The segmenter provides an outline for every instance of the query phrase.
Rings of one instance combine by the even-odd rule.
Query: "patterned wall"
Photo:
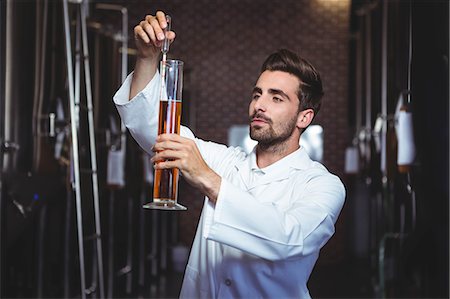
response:
[[[330,171],[343,176],[344,151],[348,141],[347,108],[348,86],[348,60],[349,18],[350,0],[177,0],[173,1],[148,1],[144,2],[132,1],[126,4],[130,12],[130,31],[148,13],[152,13],[161,9],[173,17],[173,29],[177,34],[176,42],[171,46],[170,57],[186,61],[186,90],[190,92],[185,100],[184,109],[188,107],[191,116],[190,126],[198,137],[223,143],[227,143],[227,129],[234,124],[246,124],[251,89],[256,81],[259,69],[266,56],[278,48],[290,48],[312,62],[322,75],[325,93],[323,107],[314,123],[324,126],[324,163]],[[189,207],[189,211],[180,215],[181,240],[188,245],[191,243],[202,202],[200,194],[183,183],[180,201]],[[325,250],[327,256],[337,258],[342,251],[344,239],[344,230],[343,223],[345,219],[342,214],[338,222],[337,232]]]

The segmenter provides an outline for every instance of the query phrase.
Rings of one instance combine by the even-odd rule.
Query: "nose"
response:
[[[257,111],[266,111],[267,107],[267,100],[265,96],[263,95],[261,95],[257,100],[253,101],[254,103],[254,110]]]

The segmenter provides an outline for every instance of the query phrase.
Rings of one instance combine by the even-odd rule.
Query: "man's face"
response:
[[[253,90],[252,96],[252,100],[249,107],[250,129],[250,137],[260,143],[258,144],[269,146],[281,143],[290,138],[295,131],[297,126],[299,103],[297,92],[300,82],[298,78],[288,73],[280,71],[264,71],[260,76]]]

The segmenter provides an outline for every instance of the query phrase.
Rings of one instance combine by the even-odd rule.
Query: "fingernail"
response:
[[[159,40],[163,40],[165,37],[163,33],[159,33],[157,36]]]

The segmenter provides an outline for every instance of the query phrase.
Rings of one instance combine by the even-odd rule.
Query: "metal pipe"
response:
[[[12,91],[13,81],[12,83],[13,73],[14,45],[13,38],[13,0],[7,0],[6,5],[6,25],[5,32],[6,38],[5,47],[5,70],[4,79],[5,77],[4,98],[3,123],[4,125],[3,138],[2,142],[9,141],[15,141],[12,125],[14,116],[12,109],[13,105],[12,100]],[[14,158],[10,155],[4,155],[3,160],[2,171],[7,173],[8,169],[15,168]]]
[[[79,124],[80,102],[80,85],[81,75],[80,71],[81,63],[80,64],[81,58],[81,50],[80,45],[81,41],[80,30],[80,19],[78,15],[77,15],[75,23],[75,76],[74,74],[75,82],[74,97],[75,109],[76,125],[79,130]]]
[[[122,84],[125,80],[127,75],[128,69],[128,57],[127,53],[128,45],[128,12],[126,8],[122,7],[121,11],[122,15],[122,53],[121,59],[122,57],[121,72],[122,76],[121,77],[121,82]],[[124,157],[125,155],[126,143],[126,134],[127,130],[125,125],[122,121],[121,124],[121,133],[122,131],[121,140],[121,148],[124,152]]]
[[[362,87],[362,76],[363,72],[362,68],[363,64],[363,46],[362,35],[361,30],[357,34],[356,43],[357,41],[356,66],[356,87],[355,91],[356,95],[356,132],[360,132],[362,125],[362,100],[363,96]]]
[[[141,261],[139,264],[139,270],[138,283],[139,287],[144,287],[145,273],[145,233],[147,232],[145,218],[144,209],[140,209],[139,214],[139,261]],[[146,202],[146,195],[147,185],[145,181],[145,173],[144,176],[140,199],[140,206],[143,206]],[[145,153],[142,158],[145,159]]]
[[[108,246],[108,281],[107,294],[107,298],[113,298],[113,294],[114,288],[113,290],[114,280],[114,219],[114,209],[115,193],[111,188],[109,196],[109,225]]]
[[[37,239],[37,255],[38,259],[37,264],[37,298],[43,298],[43,289],[44,267],[44,239],[46,227],[47,202],[41,208],[39,216],[38,232]]]
[[[3,121],[5,119],[5,112],[4,108],[5,100],[5,53],[6,46],[8,43],[6,41],[6,33],[5,26],[8,22],[8,19],[11,17],[5,13],[7,4],[7,3],[0,3],[0,118],[2,121],[0,121],[0,297],[3,297],[3,272],[4,267],[3,263],[4,253],[4,247],[6,247],[4,240],[5,235],[3,222],[5,218],[4,215],[6,211],[5,204],[5,200],[3,197],[3,160],[4,156],[3,153],[4,131],[5,125]]]
[[[119,5],[109,4],[103,4],[101,3],[96,5],[97,10],[98,9],[116,11],[121,13],[122,17],[122,27],[121,38],[122,42],[121,61],[121,84],[125,81],[127,75],[128,69],[128,57],[127,53],[128,45],[128,12],[127,8]],[[131,235],[132,223],[131,219],[133,208],[132,210],[133,202],[131,198],[127,198],[128,201],[130,201],[127,206],[128,210],[128,215],[129,219],[127,224],[129,232],[127,251],[127,265],[120,271],[127,274],[126,281],[126,292],[131,294],[132,280],[132,276],[131,272],[132,266],[132,252]],[[121,120],[121,127],[120,150],[123,156],[126,157],[126,135],[127,131],[126,127]],[[112,296],[113,287],[109,285],[108,289],[111,296]],[[109,271],[113,272],[113,269],[109,269]],[[114,283],[111,279],[109,283]],[[117,191],[111,190],[112,193]]]
[[[133,254],[132,256],[133,230],[133,199],[130,197],[127,198],[128,202],[127,204],[128,210],[128,216],[127,223],[128,227],[127,246],[127,264],[125,268],[128,272],[127,273],[126,286],[126,290],[127,294],[130,294],[132,290],[132,278],[133,274],[132,269],[132,262]]]
[[[365,68],[365,113],[366,145],[366,167],[370,164],[371,154],[370,146],[371,132],[371,125],[372,119],[371,120],[372,87],[372,70],[371,66],[372,58],[371,49],[372,45],[371,40],[371,15],[368,13],[365,17]]]
[[[151,277],[150,296],[156,295],[157,287],[157,280],[159,277],[158,251],[158,234],[160,230],[160,223],[159,218],[160,214],[157,213],[157,210],[153,210],[151,213],[152,224],[151,226],[152,230],[151,239],[151,251],[149,256],[151,260]]]
[[[82,218],[81,195],[80,182],[79,161],[78,144],[77,127],[75,121],[76,117],[75,108],[75,102],[73,80],[72,55],[70,33],[69,17],[68,4],[68,0],[63,0],[64,27],[65,33],[65,43],[67,63],[68,86],[69,90],[70,114],[71,135],[72,139],[73,166],[74,182],[76,200],[77,222],[78,246],[79,253],[81,293],[80,295],[82,299],[86,298],[85,290],[86,288],[84,259],[84,243],[82,225]]]
[[[407,89],[409,92],[407,95],[407,104],[411,103],[411,75],[412,61],[412,57],[413,53],[412,52],[413,49],[412,44],[412,5],[410,0],[409,3],[409,15],[408,36],[409,34],[408,41],[409,45],[408,46],[408,60],[407,81]]]
[[[383,0],[382,7],[382,28],[381,51],[381,112],[383,123],[381,134],[381,164],[380,166],[383,178],[383,181],[386,181],[386,145],[387,123],[387,116],[388,112],[387,105],[387,86],[388,82],[387,73],[387,45],[388,37],[387,39],[388,31],[388,0]]]
[[[66,209],[65,213],[64,244],[64,275],[63,273],[64,279],[64,298],[69,298],[70,296],[70,267],[70,260],[71,262],[70,255],[71,257],[70,251],[71,247],[70,245],[71,235],[72,211],[73,192],[69,185],[67,187]]]
[[[41,52],[42,48],[37,45],[42,41],[41,33],[42,34],[41,26],[42,22],[41,20],[42,16],[41,10],[39,5],[40,1],[35,2],[36,7],[35,16],[35,35],[36,37],[34,45],[35,55],[34,60],[35,64],[34,73],[33,101],[33,119],[32,123],[33,143],[33,169],[36,170],[37,166],[36,162],[40,155],[39,151],[40,151],[38,143],[38,134],[39,112],[38,108],[39,104],[39,94],[40,82],[39,78],[41,77],[40,70],[43,65],[39,64],[41,57]]]
[[[94,107],[99,107],[100,105],[100,51],[100,47],[99,34],[97,33],[95,34],[94,45],[94,55],[95,59],[94,64],[94,97],[93,95],[94,103]],[[97,120],[99,119],[99,110],[98,108],[94,110],[94,119]]]
[[[38,91],[37,89],[38,101],[36,115],[37,117],[33,119],[36,124],[35,139],[37,143],[35,146],[36,150],[36,154],[34,163],[35,171],[40,165],[41,153],[41,115],[43,110],[44,92],[45,77],[46,59],[47,52],[46,48],[47,44],[47,30],[48,8],[48,0],[44,0],[43,14],[42,23],[42,36],[39,42],[41,42],[41,50],[39,51],[40,57],[39,62],[35,62],[39,65],[39,77],[35,79],[38,83]]]
[[[407,87],[409,92],[407,94],[407,105],[411,104],[412,89],[411,84],[411,74],[413,54],[413,36],[412,32],[413,28],[412,17],[412,0],[409,3],[409,37],[408,64],[408,78]],[[414,188],[412,183],[410,170],[407,173],[407,177],[408,191],[411,196],[411,225],[412,225],[411,229],[415,231],[416,223],[416,196]]]
[[[95,228],[97,236],[96,240],[97,248],[97,256],[100,297],[104,299],[104,290],[103,267],[102,251],[101,232],[99,197],[98,185],[97,166],[96,149],[93,114],[91,81],[90,72],[89,58],[86,21],[86,14],[87,2],[84,2],[80,7],[81,26],[83,42],[82,41],[83,50],[86,92],[86,96],[88,111],[89,137],[92,174],[93,195],[95,215]]]

